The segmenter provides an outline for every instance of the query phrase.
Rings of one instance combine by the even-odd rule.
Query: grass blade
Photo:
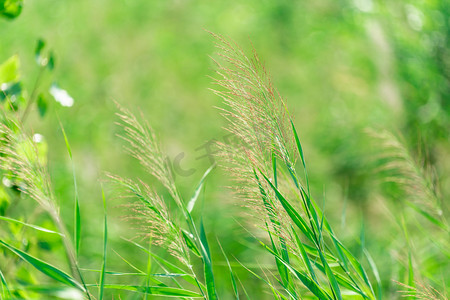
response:
[[[71,148],[65,131],[61,121],[59,121],[61,130],[63,134],[66,146],[72,166],[73,178],[75,196],[74,207],[74,240],[76,255],[78,256],[80,246],[81,234],[81,219],[80,212],[79,199],[77,183],[76,177],[75,166],[73,159]]]
[[[306,265],[312,279],[316,282],[318,282],[314,269],[313,269],[309,258],[302,243],[297,234],[293,229],[292,231],[293,233],[295,238],[302,257]]]
[[[214,164],[206,170],[201,179],[194,193],[194,194],[188,203],[187,208],[186,208],[189,213],[191,213],[199,196],[201,190],[203,186],[205,180],[209,173],[215,168],[216,164]]]
[[[11,292],[9,288],[5,278],[1,270],[0,271],[0,279],[2,288],[1,291],[2,289],[2,293],[3,295],[7,294],[5,292],[5,289],[8,294],[11,299],[12,297]],[[8,299],[5,297],[4,295],[5,299]]]
[[[82,291],[86,291],[80,283],[79,283],[69,275],[61,270],[47,263],[28,254],[21,250],[14,247],[0,239],[0,244],[1,244],[21,258],[23,260],[27,262],[44,274],[55,280],[67,285],[80,289]]]
[[[202,295],[192,291],[183,289],[169,287],[151,286],[122,285],[106,284],[104,287],[108,289],[114,289],[125,290],[142,293],[146,293],[148,295],[163,296],[167,297],[190,298],[202,298]]]
[[[331,300],[332,299],[324,289],[313,280],[306,274],[301,271],[299,271],[295,269],[281,257],[274,252],[270,248],[260,241],[261,244],[273,255],[281,262],[283,263],[292,274],[304,284],[304,286],[316,296],[320,299],[327,299]]]
[[[311,230],[300,215],[294,208],[281,194],[278,190],[264,174],[260,171],[262,175],[274,191],[278,199],[291,219],[296,225],[305,235],[310,241],[314,243],[315,241],[314,236],[313,238],[313,233]]]
[[[62,236],[64,235],[60,233],[49,229],[48,229],[35,225],[23,222],[18,220],[3,216],[0,216],[0,220],[6,221],[8,222],[20,224],[24,226],[32,228],[39,231],[49,233],[56,234]]]
[[[213,299],[218,299],[216,292],[212,264],[209,247],[207,240],[206,235],[203,224],[203,221],[201,221],[200,226],[200,235],[201,249],[204,266],[205,279],[207,290],[208,295],[208,299],[212,300]]]
[[[201,257],[201,253],[193,239],[195,239],[195,238],[192,234],[187,231],[183,229],[182,229],[181,233],[187,246],[196,256]]]
[[[99,298],[99,300],[103,300],[104,288],[105,274],[106,265],[107,245],[108,230],[106,229],[108,228],[107,223],[107,213],[106,200],[103,188],[102,189],[102,194],[104,213],[104,229],[103,250],[103,258],[101,272],[100,277]]]
[[[218,243],[223,255],[224,255],[227,265],[229,269],[232,285],[236,300],[238,300],[240,299],[239,294],[234,274],[228,258],[226,254],[219,241],[218,239],[217,241]]]
[[[363,250],[366,257],[372,270],[372,272],[376,280],[377,284],[377,293],[378,291],[376,298],[377,300],[381,300],[382,298],[382,288],[380,276],[375,262],[370,254],[367,249],[365,249]]]

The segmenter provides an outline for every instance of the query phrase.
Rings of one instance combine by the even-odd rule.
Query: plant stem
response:
[[[47,66],[41,66],[39,70],[39,72],[35,82],[28,102],[24,112],[21,119],[22,124],[25,123],[26,120],[29,114],[32,104],[35,100],[37,95],[38,88],[44,72],[46,67]]]

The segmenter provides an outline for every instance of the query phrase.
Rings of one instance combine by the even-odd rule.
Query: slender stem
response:
[[[21,121],[24,124],[29,114],[32,104],[35,100],[37,95],[39,85],[42,78],[42,76],[46,68],[46,66],[41,66],[39,70],[39,72],[35,82],[28,102],[24,112],[22,116]]]
[[[59,215],[51,213],[52,218],[57,226],[59,230],[63,235],[62,239],[71,270],[72,275],[76,277],[79,281],[80,280],[85,290],[85,292],[89,300],[91,300],[90,294],[88,290],[78,265],[75,254],[75,250],[70,240],[69,236],[68,231],[59,216]]]

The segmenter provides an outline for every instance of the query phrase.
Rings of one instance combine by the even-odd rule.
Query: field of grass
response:
[[[389,1],[355,0],[302,2],[250,0],[212,3],[204,1],[34,1],[0,0],[0,86],[1,92],[0,157],[2,184],[0,190],[0,299],[163,299],[167,298],[248,299],[447,299],[450,286],[450,252],[448,199],[450,191],[450,4],[445,1]]]

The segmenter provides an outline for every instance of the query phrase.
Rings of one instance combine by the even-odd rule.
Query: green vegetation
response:
[[[0,123],[0,299],[321,299],[447,299],[450,285],[450,230],[448,222],[450,123],[450,108],[446,102],[450,94],[450,6],[444,1],[414,3],[358,1],[300,3],[247,0],[234,5],[179,2],[101,1],[69,3],[50,1],[24,3],[14,0],[0,0],[0,99],[2,103]],[[244,50],[228,38],[203,30],[202,26],[243,40],[248,34],[253,42],[254,52]]]

